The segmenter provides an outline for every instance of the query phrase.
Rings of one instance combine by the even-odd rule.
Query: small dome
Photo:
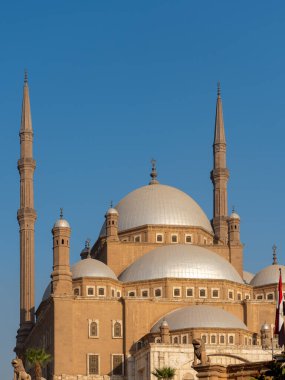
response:
[[[240,216],[235,212],[232,212],[229,218],[232,219],[236,219],[240,220]]]
[[[277,284],[279,281],[279,268],[281,268],[282,273],[282,277],[283,283],[285,280],[285,266],[276,264],[278,265],[271,265],[263,269],[256,274],[253,278],[250,283],[250,285],[254,286],[254,287],[267,285],[272,284]]]
[[[248,330],[247,326],[239,319],[237,317],[221,308],[211,306],[201,305],[196,305],[194,306],[190,306],[175,310],[166,315],[157,322],[155,324],[151,329],[151,333],[156,333],[160,331],[160,326],[164,318],[166,320],[169,326],[170,331],[191,328],[215,328],[238,329]]]
[[[261,331],[271,330],[271,326],[265,322],[261,327]]]
[[[70,226],[67,220],[61,218],[57,220],[54,225],[53,228],[61,227],[70,228]]]
[[[99,277],[110,278],[116,280],[117,280],[117,278],[113,271],[106,265],[102,262],[98,260],[90,258],[85,258],[87,259],[81,260],[75,264],[71,267],[72,277],[74,279],[82,277]]]
[[[119,214],[118,232],[146,225],[163,225],[186,226],[191,226],[200,227],[213,234],[213,231],[210,222],[203,210],[200,207],[190,196],[176,188],[159,184],[142,187],[130,193],[115,206]],[[100,232],[100,236],[106,236],[106,225],[105,222]]]
[[[161,324],[161,327],[169,327],[167,321],[164,319]]]
[[[112,208],[112,207],[108,209],[106,213],[106,215],[114,214],[118,215],[118,211],[114,208]]]
[[[250,284],[251,281],[255,275],[256,274],[250,273],[252,272],[243,271],[243,277],[244,281],[246,284]]]
[[[119,277],[119,281],[129,282],[165,278],[183,278],[208,279],[227,280],[243,284],[244,282],[234,267],[226,260],[214,252],[199,246],[184,244],[173,244],[159,247],[151,251],[140,258],[128,267]]]

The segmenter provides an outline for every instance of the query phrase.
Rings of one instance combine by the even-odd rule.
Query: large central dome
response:
[[[191,226],[200,227],[211,233],[213,232],[211,225],[205,213],[193,199],[185,193],[176,188],[165,185],[157,184],[142,187],[130,193],[115,206],[119,214],[119,221],[118,230],[119,232],[145,225],[163,225],[186,226]],[[99,236],[106,236],[106,227],[104,223]]]

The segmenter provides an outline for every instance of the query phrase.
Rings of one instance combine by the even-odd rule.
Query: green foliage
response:
[[[260,374],[258,377],[257,377],[253,379],[262,380],[285,380],[285,363],[283,362],[273,361],[270,365],[269,369]]]
[[[168,379],[168,380],[173,379],[173,378],[175,375],[175,369],[170,367],[164,367],[160,369],[158,368],[156,368],[152,373],[153,375],[159,379],[163,380]]]
[[[28,350],[27,348],[25,355],[26,359],[31,366],[33,367],[35,375],[35,380],[40,380],[42,376],[42,367],[46,365],[51,359],[52,358],[50,354],[46,352],[42,347],[42,349],[36,348],[29,348]]]

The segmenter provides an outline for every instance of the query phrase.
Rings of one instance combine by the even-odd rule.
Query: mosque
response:
[[[111,378],[115,380],[144,380],[153,379],[152,370],[168,366],[176,369],[175,380],[187,380],[196,379],[196,373],[192,366],[194,357],[192,339],[201,339],[212,362],[225,365],[269,360],[271,356],[271,349],[277,349],[272,328],[275,319],[277,288],[280,267],[285,279],[285,267],[277,264],[275,249],[273,253],[273,263],[254,275],[243,270],[243,245],[240,238],[240,217],[234,210],[229,216],[227,200],[227,182],[230,174],[226,164],[226,142],[220,89],[218,85],[213,148],[213,168],[210,175],[213,186],[213,215],[210,221],[199,205],[187,194],[174,187],[159,183],[155,164],[153,160],[150,182],[126,195],[119,203],[106,211],[104,224],[93,247],[88,240],[75,265],[70,265],[70,250],[71,226],[62,214],[52,227],[53,245],[53,266],[50,271],[51,279],[39,306],[35,309],[34,292],[34,227],[36,220],[36,212],[34,208],[33,177],[36,164],[33,155],[33,137],[28,82],[25,75],[23,93],[22,114],[20,132],[20,157],[18,164],[20,179],[20,206],[17,216],[20,228],[20,322],[15,350],[18,356],[22,356],[28,347],[42,347],[51,354],[53,359],[45,369],[44,376],[49,380],[101,380]]]

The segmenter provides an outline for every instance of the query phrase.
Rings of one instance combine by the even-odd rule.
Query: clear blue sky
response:
[[[284,264],[284,208],[285,72],[284,31],[285,4],[281,1],[166,1],[151,0],[147,1],[64,1],[1,2],[0,13],[1,83],[0,87],[1,167],[0,229],[1,233],[1,312],[0,379],[12,378],[11,362],[19,318],[19,240],[16,214],[19,203],[19,176],[17,170],[21,100],[24,68],[28,68],[37,166],[35,177],[35,202],[38,218],[36,225],[36,291],[37,305],[48,282],[52,264],[51,228],[62,206],[73,230],[71,261],[76,261],[87,237],[95,241],[111,199],[116,203],[132,190],[149,182],[150,158],[156,158],[160,182],[178,187],[192,196],[212,218],[212,187],[209,176],[212,165],[212,148],[217,81],[221,80],[230,174],[229,191],[229,206],[234,205],[241,218],[241,236],[245,246],[245,269],[255,272],[271,263],[273,242],[277,243],[279,260]]]

